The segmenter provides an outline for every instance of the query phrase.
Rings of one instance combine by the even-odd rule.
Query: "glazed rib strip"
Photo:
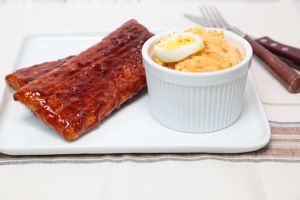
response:
[[[56,61],[46,62],[29,67],[20,69],[13,73],[6,76],[6,81],[14,90],[18,90],[22,87],[35,80],[43,76],[53,70],[57,68],[72,58],[74,56],[70,56],[63,59],[58,60]]]
[[[21,102],[27,106],[43,121],[58,132],[62,136],[67,140],[74,140],[94,127],[99,123],[114,110],[127,100],[133,96],[146,85],[145,74],[142,62],[141,49],[144,42],[153,35],[143,26],[134,20],[130,20],[106,37],[99,43],[86,50],[40,78],[23,87],[14,94],[14,99]]]

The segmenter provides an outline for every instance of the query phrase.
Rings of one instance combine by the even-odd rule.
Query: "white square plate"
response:
[[[5,154],[18,155],[74,154],[93,153],[148,153],[189,152],[228,153],[236,153],[252,151],[259,149],[266,145],[270,139],[270,128],[255,89],[251,75],[249,75],[246,90],[244,108],[240,119],[230,127],[216,132],[200,134],[183,133],[168,129],[159,124],[152,118],[148,109],[146,92],[137,96],[134,100],[124,106],[113,114],[96,128],[76,141],[70,142],[66,141],[43,123],[21,103],[13,101],[11,90],[7,89],[2,100],[0,116],[0,152]],[[27,37],[24,41],[17,59],[15,71],[19,67],[30,66],[34,64],[57,59],[76,54],[99,41],[107,33],[54,33],[52,34],[38,34]]]

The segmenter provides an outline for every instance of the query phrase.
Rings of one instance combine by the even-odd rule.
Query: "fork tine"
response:
[[[218,27],[222,27],[225,25],[221,22],[223,21],[220,21],[218,13],[216,13],[215,8],[215,6],[213,5],[209,5],[208,4],[207,9],[210,13],[216,24],[218,24]]]
[[[203,6],[199,6],[199,9],[203,17],[208,23],[209,24],[211,25],[209,26],[214,26],[213,22],[211,21],[209,16],[207,15],[206,11],[205,11]]]
[[[215,19],[216,17],[219,23],[220,23],[222,27],[227,28],[231,27],[230,26],[222,15],[216,7],[217,6],[212,5],[214,6],[209,7],[211,8],[211,12],[214,13]]]
[[[215,22],[210,15],[210,14],[207,10],[205,6],[203,5],[204,6],[199,6],[199,9],[204,19],[209,22],[209,24],[213,27],[217,27],[217,24],[216,26]]]
[[[209,16],[211,21],[213,22],[215,28],[216,27],[220,27],[223,25],[219,23],[219,21],[215,16],[210,5],[205,5],[204,7],[206,11]]]

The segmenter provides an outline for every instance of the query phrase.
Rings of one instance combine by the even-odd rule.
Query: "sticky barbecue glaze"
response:
[[[25,86],[14,94],[14,99],[23,103],[27,106],[41,119],[67,140],[74,140],[94,127],[114,110],[127,100],[133,96],[146,85],[144,68],[142,63],[141,48],[145,41],[153,35],[143,26],[134,20],[130,20],[106,37],[99,43],[95,45],[64,63],[58,68],[53,70],[47,74]]]
[[[14,90],[18,90],[22,87],[35,80],[43,76],[53,70],[57,68],[66,62],[74,56],[68,56],[68,57],[56,61],[46,62],[29,67],[24,68],[20,69],[13,73],[8,75],[5,77],[7,82]]]

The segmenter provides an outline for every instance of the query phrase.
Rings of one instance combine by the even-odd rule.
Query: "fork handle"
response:
[[[260,44],[254,40],[252,39],[247,35],[243,37],[249,42],[252,47],[254,52],[259,58],[265,62],[268,70],[286,87],[289,92],[294,93],[300,92],[300,75],[292,69],[284,62],[277,57],[272,53]]]

